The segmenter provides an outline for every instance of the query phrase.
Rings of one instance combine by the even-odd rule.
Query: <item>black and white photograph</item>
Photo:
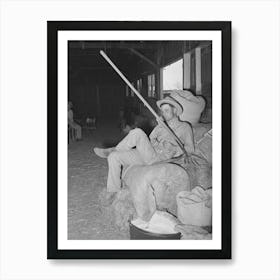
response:
[[[212,48],[211,41],[108,41],[69,41],[69,75],[68,120],[69,137],[68,150],[68,239],[145,239],[149,238],[156,239],[211,239],[212,214],[211,201],[212,180],[211,176],[212,162],[211,74]],[[128,79],[122,80],[119,75],[123,75]],[[111,60],[117,66],[114,70]]]
[[[222,181],[218,174],[222,173],[221,156],[222,94],[225,98],[230,98],[230,80],[222,93],[222,78],[221,74],[222,50],[221,31],[165,31],[164,40],[162,31],[123,30],[109,31],[58,31],[58,72],[57,76],[58,88],[58,189],[58,222],[57,229],[58,249],[92,249],[120,250],[124,249],[167,250],[181,249],[188,250],[222,249]],[[230,75],[230,63],[223,69],[225,77]],[[230,203],[225,214],[230,222]],[[222,26],[230,29],[230,23],[223,22]],[[230,180],[224,192],[230,192]],[[181,23],[180,27],[188,27],[188,23]],[[131,30],[131,23],[123,24]],[[215,177],[212,171],[213,164],[216,171]],[[212,154],[214,145],[216,155]],[[143,26],[139,23],[138,30]],[[230,144],[226,148],[230,150]]]

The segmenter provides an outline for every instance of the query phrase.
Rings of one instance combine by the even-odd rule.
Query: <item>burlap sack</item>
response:
[[[201,114],[203,111],[205,107],[206,103],[205,99],[201,96],[197,96],[193,95],[190,91],[184,90],[175,90],[173,91],[172,92],[173,96],[175,96],[176,100],[181,104],[183,108],[183,112],[179,117],[181,121],[186,121],[192,123],[190,124],[195,124],[199,122]]]

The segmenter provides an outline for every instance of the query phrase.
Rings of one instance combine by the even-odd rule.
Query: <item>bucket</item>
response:
[[[200,197],[195,198],[194,193],[186,191],[181,191],[183,192],[178,193],[176,198],[177,202],[177,210],[178,218],[182,223],[187,225],[206,226],[212,226],[212,208],[205,205],[209,204],[209,200],[213,198],[209,197],[204,198]]]
[[[181,238],[181,234],[180,232],[176,233],[164,234],[150,232],[139,228],[131,223],[131,221],[129,221],[130,239],[133,240],[173,240],[177,240]]]

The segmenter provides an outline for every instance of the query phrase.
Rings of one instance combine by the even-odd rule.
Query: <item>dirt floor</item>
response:
[[[100,192],[106,188],[106,184],[108,168],[107,160],[99,158],[93,153],[93,147],[98,146],[109,146],[118,141],[123,137],[117,127],[116,121],[103,121],[97,125],[97,130],[83,129],[83,141],[74,142],[70,142],[68,146],[68,239],[77,240],[86,240],[90,239],[95,240],[102,239],[106,240],[119,239],[129,239],[128,232],[122,232],[111,224],[110,219],[110,213],[107,208],[101,205],[99,199]]]

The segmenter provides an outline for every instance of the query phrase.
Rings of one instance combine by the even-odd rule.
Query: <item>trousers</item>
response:
[[[125,138],[115,147],[115,151],[110,153],[107,159],[109,168],[107,182],[107,192],[116,192],[120,190],[121,186],[121,177],[122,167],[125,167],[133,165],[148,165],[154,163],[158,161],[157,154],[152,145],[148,137],[143,130],[139,128],[136,128],[131,130]]]

